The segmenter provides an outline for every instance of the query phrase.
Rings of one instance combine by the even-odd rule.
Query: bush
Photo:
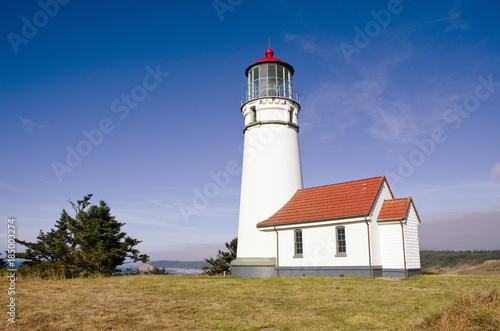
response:
[[[153,275],[170,275],[170,273],[168,272],[166,272],[165,268],[161,268],[161,269],[157,267],[155,267],[149,272]]]

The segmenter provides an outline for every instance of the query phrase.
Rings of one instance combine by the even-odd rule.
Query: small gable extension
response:
[[[406,219],[411,205],[415,213],[419,224],[420,220],[418,214],[414,205],[412,197],[407,198],[393,199],[388,200],[384,200],[382,207],[377,220],[378,222],[397,221]]]

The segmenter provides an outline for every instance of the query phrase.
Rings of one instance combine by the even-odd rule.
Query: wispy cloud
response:
[[[357,64],[361,76],[358,80],[348,79],[342,79],[342,84],[330,82],[325,82],[320,85],[310,94],[304,97],[304,107],[313,114],[312,120],[319,125],[325,122],[334,123],[342,133],[349,128],[362,122],[365,127],[364,131],[382,140],[394,140],[404,142],[412,141],[418,133],[419,129],[415,115],[413,103],[406,95],[391,86],[391,73],[406,56],[395,55],[374,65]]]
[[[32,120],[33,119],[24,118],[20,116],[19,115],[19,119],[23,125],[28,131],[32,131],[33,129],[40,128],[46,128],[49,126],[47,125],[42,123],[38,123]]]
[[[303,124],[304,129],[318,130],[323,123],[333,124],[338,132],[343,133],[354,126],[362,124],[364,132],[381,141],[397,144],[412,143],[423,136],[428,136],[435,128],[444,128],[447,124],[443,119],[443,113],[453,105],[461,102],[472,93],[477,85],[477,70],[468,68],[466,72],[457,74],[446,72],[441,72],[428,75],[418,81],[412,81],[412,73],[405,74],[411,61],[428,50],[409,46],[383,58],[360,58],[353,62],[349,68],[336,68],[333,75],[328,75],[324,77],[335,77],[335,80],[329,79],[319,82],[309,94],[302,94],[302,106],[311,114]],[[294,42],[302,42],[303,51],[314,52],[321,47],[311,38],[311,43],[295,37]],[[334,138],[329,127],[329,133],[321,135],[323,139]],[[327,49],[322,49],[321,54],[333,54]],[[404,28],[396,34],[404,35]],[[328,60],[334,62],[333,57]]]
[[[469,23],[462,19],[462,13],[460,8],[457,7],[450,10],[447,17],[446,16],[445,19],[448,23],[448,27],[444,30],[446,31],[461,30],[469,30],[470,28]]]
[[[178,211],[171,205],[167,204],[149,203],[147,200],[142,202],[138,202],[125,205],[120,204],[114,205],[113,211],[117,217],[119,219],[130,225],[134,224],[149,225],[165,228],[178,229],[195,230],[197,229],[186,224],[182,219]]]
[[[463,12],[464,12],[462,4],[458,4],[446,12],[437,11],[425,16],[402,25],[396,27],[396,30],[403,30],[410,33],[424,29],[424,28],[438,24],[438,25],[442,26],[443,31],[448,32],[456,30],[470,30],[470,23],[463,19]]]
[[[324,59],[328,59],[337,54],[341,54],[341,53],[338,47],[331,47],[339,43],[336,38],[330,35],[315,33],[304,34],[300,34],[286,33],[284,36],[286,40],[297,44],[302,52],[312,54],[319,57]],[[323,46],[328,45],[330,46]]]
[[[212,219],[220,219],[230,217],[237,215],[238,211],[237,206],[226,206],[213,203],[203,208],[197,209],[190,204],[176,200],[168,201],[151,200],[144,201],[114,204],[114,211],[119,218],[128,224],[145,224],[175,229],[193,230],[202,231],[204,226],[201,220]],[[190,208],[185,212],[190,212],[197,211],[190,218],[189,223],[185,220],[181,212],[182,208]]]
[[[491,178],[496,180],[500,180],[500,163],[496,163],[498,164],[495,164],[491,171],[490,176]]]
[[[41,191],[26,189],[22,187],[12,185],[1,183],[0,184],[0,188],[2,188],[14,191],[20,192],[33,194],[39,196],[45,196],[49,195],[53,197],[58,197],[58,196]]]

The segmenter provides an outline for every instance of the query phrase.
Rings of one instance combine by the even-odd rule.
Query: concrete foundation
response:
[[[277,269],[275,265],[263,264],[272,262],[269,260],[258,263],[257,259],[237,259],[231,264],[232,268],[232,276],[239,277],[255,277],[259,278],[280,276],[281,277],[319,276],[329,276],[340,277],[347,276],[378,277],[389,277],[400,278],[405,277],[405,273],[404,269],[384,269],[380,266],[372,266],[371,272],[369,266],[345,267],[279,267]],[[420,269],[407,269],[407,276],[420,275]]]

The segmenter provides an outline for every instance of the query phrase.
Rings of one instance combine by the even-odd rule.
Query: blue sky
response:
[[[19,239],[34,241],[39,230],[49,231],[64,208],[71,210],[68,199],[75,201],[92,192],[92,203],[105,200],[128,234],[143,241],[138,248],[155,259],[197,260],[216,255],[217,249],[237,235],[243,119],[240,112],[240,96],[246,89],[245,67],[263,57],[269,37],[276,56],[295,67],[294,88],[301,94],[300,142],[304,187],[309,187],[385,175],[396,197],[412,196],[421,218],[420,243],[422,249],[500,249],[500,58],[499,1],[361,1],[353,2],[251,1],[91,1],[43,0],[39,2],[5,2],[1,4],[0,123],[1,130],[0,195],[0,244],[6,246],[7,219],[16,216]]]

